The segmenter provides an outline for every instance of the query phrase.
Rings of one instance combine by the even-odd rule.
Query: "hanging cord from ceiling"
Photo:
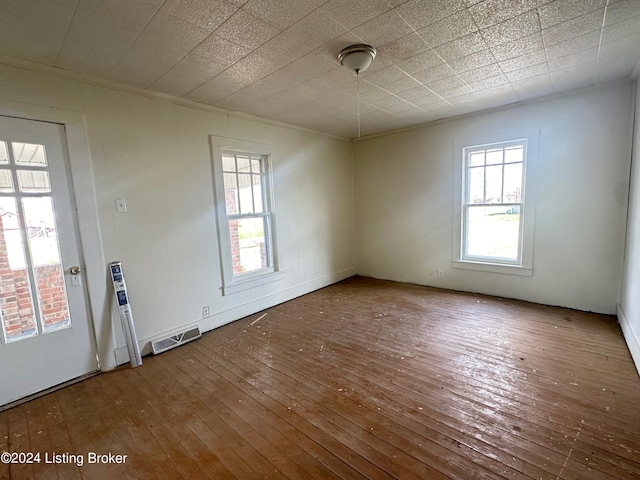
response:
[[[360,99],[359,74],[359,70],[356,70],[356,83],[357,105],[357,138],[360,138],[361,134],[360,112]]]
[[[338,55],[338,59],[344,67],[355,72],[356,78],[357,115],[357,137],[360,138],[361,134],[360,105],[360,93],[359,76],[360,72],[366,70],[375,58],[377,52],[375,48],[366,44],[355,44],[342,49]]]

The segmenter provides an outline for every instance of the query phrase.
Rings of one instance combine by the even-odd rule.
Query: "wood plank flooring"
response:
[[[607,480],[640,479],[640,380],[614,317],[497,298],[355,277],[204,334],[201,339],[155,357],[145,357],[142,367],[105,373],[0,413],[0,451],[41,453],[40,464],[0,464],[0,479],[268,479],[272,478],[309,479],[580,479]],[[123,463],[89,463],[89,453],[127,455]],[[45,463],[57,457],[62,463]]]

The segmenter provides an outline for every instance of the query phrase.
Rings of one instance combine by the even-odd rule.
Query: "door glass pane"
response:
[[[249,172],[251,171],[250,162],[249,158],[244,156],[238,156],[236,157],[237,161],[237,171],[240,172]]]
[[[7,193],[14,192],[12,175],[10,170],[0,169],[0,192]]]
[[[33,300],[25,258],[25,251],[20,230],[20,224],[15,199],[6,197],[0,197],[0,304],[2,316],[2,331],[4,341],[10,342],[33,336],[38,334],[37,326],[34,314]]]
[[[50,192],[51,188],[49,178],[49,172],[42,170],[18,170],[17,173],[19,188],[21,192],[30,193],[41,193]]]
[[[0,141],[0,165],[5,165],[9,163],[8,156],[7,147],[6,142]]]
[[[228,172],[235,172],[236,170],[235,161],[235,157],[233,156],[227,155],[223,155],[222,158],[223,167],[223,171]]]
[[[260,159],[253,158],[251,159],[252,171],[253,173],[260,174],[261,172],[261,163]]]
[[[70,318],[66,295],[63,269],[61,263],[57,232],[52,201],[50,197],[29,197],[22,200],[25,219],[25,226],[29,242],[35,282],[42,320],[43,333],[70,326]]]
[[[520,211],[519,207],[490,206],[469,206],[467,224],[467,256],[478,257],[487,257],[514,260],[518,260],[520,237]]]
[[[13,151],[15,164],[19,166],[35,166],[46,167],[47,165],[45,150],[43,145],[16,142],[12,142],[12,149]]]

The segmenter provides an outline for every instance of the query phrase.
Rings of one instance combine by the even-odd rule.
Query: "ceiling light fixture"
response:
[[[338,55],[338,59],[342,65],[356,74],[357,106],[358,130],[358,139],[360,136],[360,112],[359,89],[359,73],[367,69],[371,64],[375,58],[377,52],[375,48],[366,44],[356,44],[347,47],[340,51]]]
[[[367,69],[375,58],[377,52],[375,48],[366,44],[355,44],[347,47],[340,51],[338,58],[342,65],[358,74]]]

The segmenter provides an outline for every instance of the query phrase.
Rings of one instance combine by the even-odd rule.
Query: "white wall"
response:
[[[625,229],[630,154],[631,85],[621,84],[542,100],[433,124],[417,129],[356,142],[354,149],[356,198],[358,274],[466,291],[478,292],[591,311],[614,313],[619,299]],[[533,260],[534,274],[528,277],[450,268],[454,249],[453,231],[454,141],[532,129],[540,130],[537,170],[537,196]],[[429,271],[444,268],[444,279],[429,275]]]
[[[158,335],[196,324],[207,330],[355,274],[355,210],[353,194],[353,167],[349,142],[206,109],[202,109],[96,85],[46,72],[0,65],[0,106],[11,104],[12,110],[31,118],[44,108],[57,112],[72,111],[84,115],[90,152],[82,161],[90,165],[83,171],[95,185],[101,246],[97,255],[103,260],[88,274],[98,278],[90,291],[103,369],[115,366],[114,347],[121,353],[125,351],[118,313],[113,301],[107,274],[107,264],[114,260],[122,260],[138,336],[143,344]],[[275,225],[280,266],[285,272],[283,280],[232,295],[222,296],[220,259],[214,208],[211,156],[209,141],[211,134],[275,145],[280,155],[273,159]],[[114,200],[118,197],[126,198],[129,213],[116,213]],[[202,320],[202,306],[210,306],[212,316]],[[90,199],[78,197],[79,205]]]
[[[640,81],[635,84],[635,118],[629,204],[628,221],[621,300],[618,310],[618,317],[638,371],[640,372]]]

